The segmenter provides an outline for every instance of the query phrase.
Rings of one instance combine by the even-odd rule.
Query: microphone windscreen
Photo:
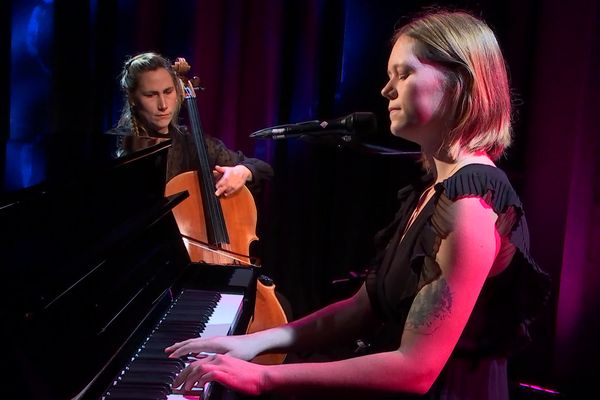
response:
[[[356,112],[352,114],[351,123],[350,129],[354,132],[363,135],[367,135],[374,134],[377,130],[377,119],[374,113],[368,112]]]

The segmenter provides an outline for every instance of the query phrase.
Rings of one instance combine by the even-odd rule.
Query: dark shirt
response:
[[[420,215],[402,239],[404,229],[422,191],[428,182],[424,181],[407,187],[399,192],[400,206],[395,221],[378,235],[379,254],[367,278],[366,285],[372,307],[382,320],[382,326],[368,341],[372,346],[370,351],[389,351],[398,348],[404,325],[413,300],[421,287],[435,279],[441,272],[435,261],[440,236],[433,218],[441,195],[453,201],[464,196],[477,196],[483,199],[491,193],[491,205],[497,215],[504,214],[510,207],[515,209],[517,217],[508,237],[516,251],[508,267],[500,273],[486,280],[473,311],[450,360],[428,397],[437,398],[440,393],[453,393],[458,398],[465,399],[464,391],[484,390],[505,391],[500,384],[506,377],[498,376],[494,360],[505,359],[529,341],[529,325],[540,313],[549,296],[548,275],[539,268],[529,252],[529,236],[522,204],[505,174],[497,168],[485,165],[473,164],[464,167],[451,177],[435,185],[435,195],[424,207]],[[466,371],[455,372],[456,368],[462,368],[461,360],[466,359],[470,369],[469,373],[477,372],[477,378],[472,380],[465,379]],[[460,384],[453,380],[455,376],[463,377]],[[479,364],[482,371],[476,371]]]
[[[470,351],[479,356],[507,356],[524,337],[514,337],[526,334],[525,330],[539,312],[547,300],[548,290],[548,277],[535,262],[529,252],[529,236],[522,203],[503,172],[497,168],[478,164],[464,166],[453,176],[435,186],[436,193],[400,242],[403,232],[421,191],[422,184],[407,187],[399,193],[402,204],[395,220],[387,229],[379,233],[378,239],[380,251],[379,260],[370,271],[367,280],[367,288],[373,308],[383,321],[398,324],[399,332],[393,335],[394,343],[389,344],[388,350],[399,346],[400,334],[414,297],[422,286],[434,280],[440,273],[439,268],[434,261],[439,243],[439,235],[432,221],[439,197],[444,194],[452,201],[463,196],[477,196],[484,198],[489,191],[492,195],[492,207],[498,216],[513,206],[517,212],[517,218],[508,238],[517,250],[508,267],[496,276],[487,279],[457,348],[466,352]],[[475,348],[461,348],[467,335],[472,335],[469,341],[476,342]]]
[[[273,168],[267,163],[259,159],[247,157],[240,151],[235,151],[228,149],[222,141],[205,133],[204,138],[205,142],[208,162],[212,169],[215,165],[226,166],[232,166],[241,165],[246,167],[252,172],[252,180],[246,183],[249,190],[255,194],[259,192],[264,182],[270,180],[273,175]],[[168,156],[166,181],[184,172],[199,170],[200,164],[193,137],[186,127],[182,126],[177,129],[171,128],[168,134],[153,133],[148,136],[152,137],[161,138],[172,138],[172,143]],[[126,136],[132,134],[131,129],[124,127],[118,127],[108,131],[107,133]]]

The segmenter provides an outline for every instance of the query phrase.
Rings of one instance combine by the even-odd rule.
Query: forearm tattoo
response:
[[[415,298],[412,305],[406,320],[406,329],[417,331],[423,334],[432,334],[438,327],[440,322],[450,315],[452,307],[452,294],[446,281],[442,276],[422,288]]]

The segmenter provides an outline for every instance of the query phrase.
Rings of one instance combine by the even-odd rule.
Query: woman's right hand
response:
[[[257,347],[252,340],[251,335],[234,335],[230,336],[220,336],[206,339],[200,338],[195,338],[176,343],[166,348],[164,352],[169,353],[169,358],[177,358],[188,354],[209,353],[224,354],[247,361],[251,360],[258,355]]]

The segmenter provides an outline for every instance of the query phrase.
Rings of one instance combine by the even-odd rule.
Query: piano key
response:
[[[103,397],[103,399],[128,398],[145,398],[147,399],[152,398],[163,399],[172,392],[168,385],[151,383],[143,383],[137,384],[131,383],[126,385],[116,385],[109,389]]]
[[[205,330],[199,335],[203,338],[208,338],[218,336],[223,336],[228,335],[230,330],[232,321],[236,319],[241,309],[243,299],[243,295],[233,294],[222,294],[221,300],[215,309],[215,311],[210,317]]]
[[[120,385],[129,383],[138,384],[161,382],[172,382],[175,378],[177,374],[173,373],[162,373],[157,371],[151,372],[146,371],[142,372],[136,372],[128,371],[118,380]]]
[[[150,363],[145,362],[143,363],[128,366],[124,371],[139,372],[147,372],[162,371],[168,373],[178,374],[185,366],[183,362],[180,364],[171,363],[173,364],[156,362]]]
[[[244,296],[240,294],[225,294],[196,290],[184,290],[141,345],[129,364],[121,372],[103,398],[107,399],[169,399],[169,400],[194,398],[210,387],[208,384],[205,388],[195,388],[190,392],[182,393],[172,393],[172,383],[176,376],[195,358],[188,356],[170,360],[164,349],[174,343],[196,337],[206,338],[229,334],[233,324],[241,313]]]

